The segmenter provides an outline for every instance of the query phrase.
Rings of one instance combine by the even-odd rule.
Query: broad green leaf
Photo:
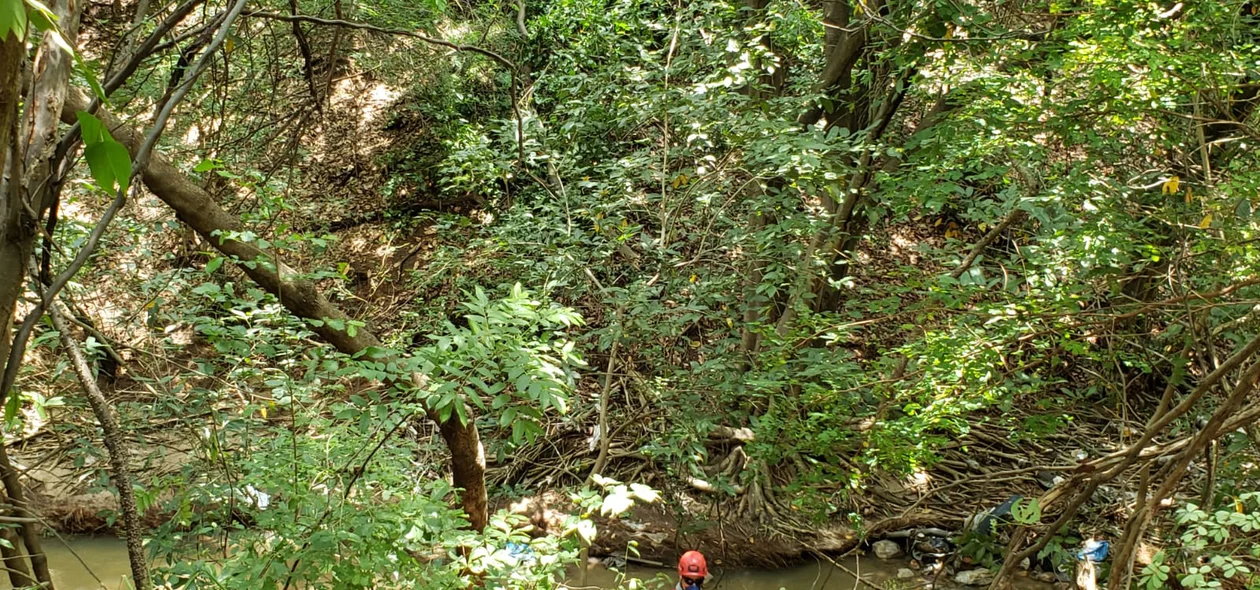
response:
[[[111,168],[115,178],[120,186],[120,190],[124,191],[128,190],[132,171],[132,164],[129,152],[122,144],[116,141],[111,140],[104,143],[108,164]]]
[[[97,184],[102,190],[110,193],[114,192],[117,180],[110,164],[104,141],[87,145],[84,151],[84,156],[88,163],[91,173]]]
[[[650,503],[655,502],[659,499],[659,493],[655,490],[643,484],[634,483],[630,485],[630,490],[633,495],[642,501]]]
[[[29,10],[28,15],[29,23],[35,30],[43,32],[55,31],[55,22],[56,16],[39,10]]]
[[[600,509],[601,513],[607,516],[615,516],[620,515],[631,508],[634,502],[627,490],[618,487],[608,496],[604,500]]]
[[[23,0],[0,0],[0,42],[7,40],[11,31],[18,40],[24,40],[27,28],[27,13]]]
[[[110,137],[105,131],[103,123],[97,118],[91,114],[85,111],[78,111],[76,115],[80,124],[81,134],[85,145],[91,146],[106,140]],[[6,0],[0,0],[2,2]]]
[[[1249,199],[1244,198],[1240,201],[1235,210],[1235,215],[1239,220],[1244,221],[1250,220],[1252,213],[1252,207]]]
[[[28,5],[36,11],[44,13],[53,22],[57,22],[59,19],[47,5],[37,0],[25,0],[26,4]]]
[[[4,422],[9,425],[17,415],[20,406],[20,396],[18,395],[16,389],[8,395],[5,406]]]
[[[581,539],[587,544],[590,544],[594,539],[597,532],[595,523],[589,520],[582,520],[577,525],[576,530]]]

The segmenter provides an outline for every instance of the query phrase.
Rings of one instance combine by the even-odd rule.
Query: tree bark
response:
[[[15,529],[5,526],[0,529],[0,538],[7,542],[9,546],[0,548],[0,553],[3,557],[3,564],[6,569],[12,588],[19,588],[37,585],[35,579],[31,576],[30,571],[25,555],[21,549],[21,541]]]
[[[245,229],[239,219],[225,212],[211,196],[162,158],[154,154],[142,174],[143,181],[151,192],[174,210],[178,218],[192,228],[223,254],[241,261],[240,268],[257,284],[277,297],[290,312],[304,319],[321,321],[311,328],[341,352],[354,355],[380,345],[379,339],[367,328],[351,328],[349,316],[322,295],[311,280],[300,278],[297,271],[250,243],[234,239],[232,235]],[[462,489],[462,505],[474,530],[482,530],[488,522],[484,452],[470,408],[467,424],[461,422],[456,411],[443,421],[431,410],[428,415],[438,424],[440,432],[451,454],[450,460],[453,484]],[[96,114],[111,131],[113,137],[134,154],[142,142],[141,133],[129,126],[125,126],[110,112],[100,108]],[[76,120],[75,112],[85,109],[89,103],[88,97],[80,91],[73,91],[67,99],[61,120],[69,123]],[[340,330],[332,324],[343,325]]]
[[[9,341],[16,304],[21,292],[25,270],[27,236],[22,224],[24,213],[17,187],[21,181],[19,177],[0,182],[0,368],[3,368],[9,352]],[[20,99],[19,86],[23,59],[25,55],[25,43],[11,34],[0,42],[0,178],[8,170],[10,151],[14,152],[14,160],[21,157],[11,145],[15,140],[14,131],[18,119]],[[7,392],[0,392],[1,402]]]
[[[866,46],[869,35],[869,22],[853,25],[850,21],[851,10],[846,1],[827,2],[825,8],[824,23],[839,21],[836,25],[828,24],[826,34],[826,64],[814,88],[816,93],[831,94],[838,88],[849,86],[852,70]],[[807,126],[817,123],[827,111],[822,105],[814,105],[798,117],[798,123]],[[866,5],[866,10],[877,13],[883,9],[884,4],[883,0],[873,0]]]
[[[10,352],[10,338],[17,301],[23,290],[26,264],[31,254],[35,232],[35,220],[28,212],[23,200],[23,178],[24,160],[20,133],[16,131],[19,119],[20,83],[26,49],[25,42],[10,34],[0,42],[0,171],[7,170],[7,181],[0,181],[0,369],[4,369]],[[35,580],[52,588],[49,570],[41,546],[36,523],[22,523],[20,530]],[[21,485],[1,442],[0,445],[0,478],[13,505],[19,510],[26,509]],[[22,559],[20,545],[16,545],[14,550],[5,552],[4,557]],[[0,406],[10,392],[0,391]],[[27,571],[24,564],[14,569],[20,572]]]
[[[87,361],[58,308],[55,304],[49,311],[55,328],[59,333],[92,410],[102,430],[104,442],[109,454],[113,480],[119,496],[119,505],[126,531],[126,544],[134,585],[137,590],[147,590],[150,586],[143,546],[142,527],[133,488],[133,478],[127,463],[129,450],[110,405],[97,385]]]

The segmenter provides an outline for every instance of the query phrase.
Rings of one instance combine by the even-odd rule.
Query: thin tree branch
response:
[[[242,12],[248,0],[238,0],[226,16],[220,29],[210,44],[204,50],[188,76],[163,105],[152,126],[136,152],[130,172],[130,189],[120,186],[112,202],[95,226],[82,247],[70,264],[45,290],[39,305],[27,315],[13,342],[5,372],[0,384],[0,403],[16,381],[17,368],[25,352],[27,342],[35,324],[48,308],[52,300],[79,271],[98,247],[101,237],[118,212],[126,203],[129,191],[139,191],[139,184],[133,181],[146,168],[150,156],[175,107],[188,93],[196,80],[209,64],[210,58],[225,41],[233,23]]]
[[[428,44],[446,47],[458,51],[476,53],[490,58],[514,72],[518,68],[514,62],[493,51],[476,46],[460,44],[410,31],[399,29],[390,29],[369,24],[337,19],[327,19],[306,15],[286,15],[262,11],[249,11],[244,13],[245,16],[292,22],[302,22],[341,27],[378,33],[413,38]]]
[[[114,482],[119,498],[119,505],[126,531],[126,544],[134,585],[137,590],[147,590],[150,585],[144,553],[141,523],[133,488],[133,479],[126,461],[130,455],[125,441],[109,403],[97,385],[86,358],[72,334],[60,310],[55,304],[49,308],[49,314],[65,348],[92,410],[103,432],[103,439],[108,452]]]
[[[305,15],[286,15],[262,11],[247,11],[246,16],[296,23],[303,22],[333,26],[412,38],[431,45],[446,47],[456,51],[480,54],[491,59],[508,69],[510,75],[509,96],[517,128],[516,132],[518,161],[523,164],[524,157],[523,144],[524,139],[523,118],[520,112],[517,95],[519,68],[515,63],[498,53],[481,47],[456,43],[442,39],[428,36],[413,31],[385,28],[370,24],[338,19],[328,19]]]
[[[1022,218],[1023,211],[1016,206],[998,225],[993,227],[982,239],[975,244],[963,261],[950,275],[954,279],[959,279],[972,265],[983,252],[989,246],[1004,232],[1019,219]]]

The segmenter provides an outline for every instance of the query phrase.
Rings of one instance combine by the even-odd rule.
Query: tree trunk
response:
[[[4,367],[9,351],[13,318],[25,275],[25,263],[28,253],[24,245],[30,243],[22,224],[24,213],[17,188],[20,184],[20,176],[6,182],[0,179],[0,368]],[[25,44],[12,34],[0,42],[0,177],[5,177],[12,147],[19,112],[20,96],[19,86],[23,59],[25,55]],[[0,402],[7,393],[0,392]],[[14,160],[20,159],[20,154],[15,154]]]
[[[6,369],[15,310],[24,283],[26,263],[29,259],[34,236],[34,221],[26,212],[22,199],[23,158],[20,148],[20,137],[15,131],[18,126],[21,72],[26,51],[24,43],[11,34],[0,43],[0,170],[7,170],[9,179],[0,183],[0,368]],[[51,579],[35,523],[22,523],[20,530],[36,581],[51,588]],[[0,476],[10,501],[20,511],[27,509],[18,476],[0,442]],[[21,559],[20,543],[11,551],[6,550],[4,557]],[[0,390],[0,404],[4,403],[9,392]],[[27,571],[24,564],[16,569],[20,572]]]
[[[65,347],[92,410],[102,430],[104,443],[108,451],[113,480],[119,496],[119,507],[123,517],[126,535],[126,544],[135,590],[147,590],[150,586],[143,546],[142,527],[133,488],[133,479],[127,463],[130,453],[110,405],[97,385],[87,361],[55,303],[49,313]]]
[[[826,43],[827,52],[824,70],[815,86],[815,92],[823,94],[832,94],[838,89],[850,85],[852,70],[865,48],[868,40],[870,21],[854,25],[850,21],[851,9],[846,2],[828,2],[825,7],[824,22],[837,24],[827,26]],[[817,123],[828,110],[820,104],[813,106],[798,117],[798,123],[807,126]],[[885,4],[882,0],[873,0],[865,5],[867,10],[873,13],[879,13]]]
[[[30,110],[26,119],[27,126],[19,130],[20,81],[26,54],[25,42],[12,35],[0,42],[0,170],[7,171],[7,181],[0,182],[0,375],[17,371],[21,358],[8,367],[14,315],[17,301],[23,291],[26,269],[31,257],[39,214],[43,208],[50,160],[54,150],[62,99],[68,82],[70,57],[54,42],[51,34],[44,34],[34,64],[32,94],[26,102]],[[37,584],[52,589],[52,581],[36,522],[23,522],[20,528],[22,543],[4,551],[6,566],[10,568],[10,581],[29,580],[31,571]],[[0,476],[10,502],[22,517],[29,511],[18,475],[0,443]],[[63,0],[52,5],[68,38],[76,39],[81,5],[71,0]],[[0,406],[11,392],[0,390]],[[29,557],[29,568],[23,562],[22,545]]]
[[[37,585],[37,583],[31,575],[25,555],[21,550],[21,541],[15,529],[8,526],[0,527],[0,538],[7,542],[8,546],[0,546],[0,553],[3,557],[3,564],[6,569],[12,588],[18,588]],[[7,501],[8,500],[1,495],[0,497]],[[22,516],[17,513],[12,516]]]
[[[234,240],[230,236],[245,229],[239,219],[225,212],[211,196],[160,157],[154,154],[143,173],[143,181],[150,191],[174,210],[178,218],[192,228],[223,254],[241,260],[240,268],[257,284],[277,297],[291,313],[308,320],[322,320],[319,325],[312,325],[312,329],[341,352],[352,355],[380,345],[378,338],[368,329],[351,327],[349,317],[320,293],[313,282],[299,277],[298,272],[250,243]],[[431,411],[428,416],[438,423],[440,432],[451,453],[452,484],[462,489],[462,505],[476,531],[483,529],[488,521],[484,451],[470,410],[468,424],[461,423],[457,411],[444,421]],[[111,131],[114,137],[134,154],[143,138],[135,129],[123,125],[108,111],[101,109],[96,114]],[[61,120],[69,123],[76,120],[76,112],[87,107],[89,98],[76,90],[67,99]],[[343,325],[341,329],[334,328],[332,324]]]
[[[744,357],[742,361],[746,367],[753,364],[759,348],[760,336],[756,327],[763,321],[762,308],[769,303],[765,297],[757,292],[764,278],[765,258],[755,251],[746,276],[745,285],[744,308],[741,331],[741,352]],[[755,235],[767,226],[768,213],[755,211],[750,214],[748,225],[749,233]]]
[[[28,554],[32,571],[37,581],[48,590],[53,590],[50,572],[46,556],[43,551],[38,529],[36,523],[24,522],[20,528],[20,533]],[[10,503],[16,507],[21,516],[35,516],[28,504],[17,472],[13,467],[4,445],[0,442],[0,477],[8,494]]]

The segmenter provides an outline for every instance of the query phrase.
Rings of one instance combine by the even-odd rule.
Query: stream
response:
[[[129,587],[124,581],[130,576],[124,541],[118,538],[99,536],[67,536],[68,545],[54,538],[45,539],[44,548],[48,555],[54,586],[60,590],[99,590],[102,586],[110,590],[122,590]],[[859,588],[870,590],[871,586],[859,585],[850,574],[824,561],[775,570],[736,569],[718,566],[710,568],[712,575],[704,590],[853,590]],[[909,567],[906,559],[883,560],[851,557],[838,562],[851,571],[859,573],[865,581],[879,587],[885,587],[885,582],[896,579],[897,569]],[[593,564],[588,567],[585,585],[580,585],[580,576],[575,571],[568,586],[592,589],[615,587],[618,574],[601,565]],[[628,576],[645,581],[660,579],[661,583],[647,584],[647,588],[672,588],[674,574],[667,570],[631,564],[623,570]],[[1045,590],[1051,586],[1016,577],[1014,586],[1020,590]],[[907,588],[922,586],[923,581],[917,577],[910,580],[898,580],[898,587]],[[0,589],[11,589],[7,577],[0,575]]]

